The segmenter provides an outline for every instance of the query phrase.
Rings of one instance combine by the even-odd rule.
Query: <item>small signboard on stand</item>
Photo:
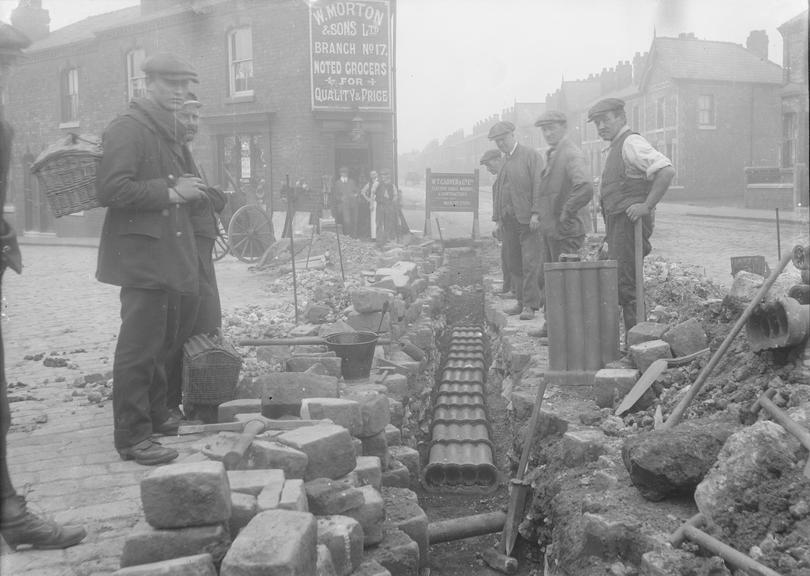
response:
[[[431,212],[473,212],[472,236],[474,240],[479,238],[479,173],[477,168],[470,173],[456,173],[432,172],[431,169],[426,169],[426,199],[425,203],[426,211],[424,233],[426,237],[432,236]]]

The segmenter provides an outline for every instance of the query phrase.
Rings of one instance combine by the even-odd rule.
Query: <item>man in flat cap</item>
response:
[[[585,224],[580,211],[589,203],[593,196],[592,178],[583,152],[567,136],[567,118],[562,112],[551,110],[542,114],[535,123],[541,130],[548,146],[546,153],[546,165],[543,171],[541,185],[541,210],[540,227],[543,240],[543,262],[558,262],[561,254],[579,253],[585,234]],[[537,331],[529,331],[529,335],[541,337],[547,336],[545,326]]]
[[[601,177],[600,191],[602,210],[606,225],[609,258],[618,260],[619,303],[622,308],[625,331],[644,319],[636,319],[635,245],[634,236],[635,221],[642,219],[643,256],[651,251],[650,237],[653,230],[653,218],[655,206],[662,199],[675,175],[675,171],[670,160],[658,151],[643,137],[628,127],[622,99],[608,98],[598,102],[588,111],[588,121],[594,122],[600,137],[610,142]]]
[[[492,199],[493,213],[492,220],[497,223],[500,219],[499,209],[500,203],[500,170],[503,165],[503,158],[500,150],[496,149],[486,150],[480,160],[480,164],[486,167],[489,173],[496,177],[492,186]],[[504,244],[502,232],[497,226],[493,234],[497,240],[501,241],[501,263],[503,278],[501,296],[508,297],[512,297],[512,278],[508,266],[508,261],[505,242]]]
[[[104,154],[97,171],[97,189],[100,203],[108,208],[102,230],[98,257],[97,278],[102,282],[120,286],[121,326],[114,356],[113,375],[114,444],[121,457],[145,465],[166,464],[179,454],[151,438],[153,434],[175,434],[180,420],[168,412],[166,400],[167,390],[166,363],[169,353],[177,344],[177,335],[185,332],[179,311],[188,305],[184,300],[198,296],[198,256],[191,216],[193,204],[206,201],[205,185],[197,176],[185,138],[187,129],[174,115],[184,104],[191,82],[197,82],[197,74],[188,62],[172,54],[158,52],[141,65],[146,75],[147,97],[133,99],[128,110],[110,123],[103,134]]]
[[[508,315],[520,314],[521,320],[531,320],[542,304],[539,282],[539,275],[542,264],[542,249],[540,231],[540,184],[544,162],[540,153],[533,149],[519,144],[514,134],[515,125],[508,121],[498,121],[490,130],[488,136],[504,155],[503,165],[500,171],[500,201],[497,209],[498,219],[496,225],[498,233],[502,234],[508,258],[508,267],[513,279],[513,287],[517,301],[515,306],[504,310]]]
[[[51,520],[40,517],[28,511],[25,497],[17,494],[10,478],[7,453],[7,434],[10,428],[11,418],[5,373],[2,333],[0,330],[0,533],[9,546],[14,549],[20,546],[29,545],[35,548],[62,549],[79,543],[86,537],[86,531],[81,526],[62,526]],[[24,34],[12,26],[0,21],[0,92],[8,85],[11,68],[31,41]],[[22,261],[14,229],[0,217],[0,282],[7,266],[19,274],[22,270]],[[5,120],[0,117],[0,209],[5,205],[7,179],[10,167],[13,130]]]

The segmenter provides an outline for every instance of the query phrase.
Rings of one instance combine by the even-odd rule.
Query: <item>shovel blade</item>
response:
[[[522,520],[529,487],[522,484],[514,484],[510,493],[510,499],[508,507],[507,516],[504,526],[504,549],[506,556],[511,556],[518,534],[518,529],[519,525]]]

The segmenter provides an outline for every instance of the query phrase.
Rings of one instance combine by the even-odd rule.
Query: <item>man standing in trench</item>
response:
[[[490,130],[488,136],[505,156],[499,175],[500,181],[501,199],[498,211],[500,218],[495,228],[503,235],[508,257],[508,266],[512,276],[517,302],[515,306],[504,310],[508,315],[520,314],[520,320],[533,320],[536,311],[543,305],[540,292],[539,275],[542,265],[542,241],[540,235],[540,185],[544,162],[539,152],[518,143],[514,133],[515,125],[508,121],[498,121]]]
[[[480,159],[480,164],[485,166],[489,173],[496,177],[492,187],[492,191],[493,221],[498,222],[500,219],[499,209],[500,203],[500,170],[503,164],[503,159],[500,150],[493,149],[485,152]],[[506,298],[512,291],[512,282],[511,273],[508,267],[508,262],[506,248],[503,238],[502,232],[497,227],[492,233],[498,241],[501,241],[501,263],[503,279],[501,294]]]
[[[110,123],[103,135],[104,154],[97,171],[97,189],[100,203],[108,208],[100,238],[97,277],[101,282],[120,286],[121,324],[114,357],[113,374],[114,443],[121,457],[145,465],[165,464],[177,457],[179,453],[150,438],[154,434],[174,434],[179,426],[179,418],[170,415],[166,403],[167,388],[166,361],[170,350],[175,348],[178,333],[184,332],[178,311],[185,308],[183,300],[198,298],[198,256],[191,216],[191,204],[205,198],[205,186],[195,173],[185,141],[186,129],[174,116],[185,102],[190,82],[197,82],[197,74],[189,63],[172,54],[159,52],[143,62],[142,69],[146,75],[147,98],[134,98],[128,110]]]
[[[588,121],[593,121],[602,140],[610,141],[601,178],[600,191],[602,210],[606,225],[609,258],[617,260],[619,303],[622,309],[625,332],[642,319],[636,319],[635,242],[634,227],[637,220],[641,217],[643,253],[645,257],[651,250],[650,238],[653,230],[654,212],[656,206],[668,189],[675,175],[675,171],[670,160],[656,149],[643,137],[628,128],[623,101],[614,97],[598,101],[588,112]]]

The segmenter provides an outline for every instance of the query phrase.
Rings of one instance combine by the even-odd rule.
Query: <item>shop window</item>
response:
[[[145,50],[141,49],[135,49],[128,52],[126,61],[127,71],[127,75],[128,100],[146,96],[146,79],[141,67],[146,57]]]
[[[698,95],[698,126],[701,128],[714,128],[716,125],[716,119],[715,100],[713,95],[708,94]]]
[[[75,123],[79,121],[79,99],[78,68],[70,68],[62,71],[61,78],[61,123]]]
[[[229,33],[228,40],[229,68],[229,92],[231,96],[248,96],[253,94],[253,64],[252,33],[250,27],[242,27],[233,30]]]
[[[789,168],[794,166],[795,160],[795,154],[797,134],[797,125],[796,114],[791,112],[783,115],[783,136],[781,154],[781,163],[783,168]]]

